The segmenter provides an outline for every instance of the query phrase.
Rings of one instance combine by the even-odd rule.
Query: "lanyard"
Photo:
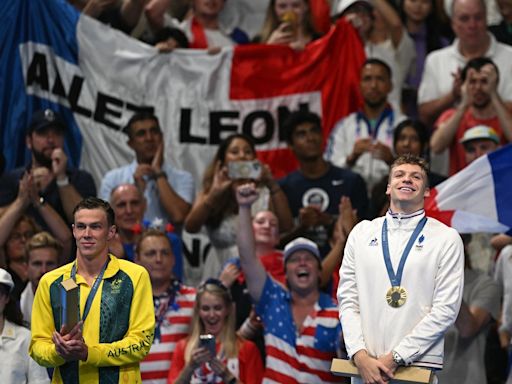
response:
[[[103,266],[92,287],[87,298],[86,303],[84,310],[83,316],[81,318],[82,321],[85,322],[91,307],[94,298],[96,294],[103,277],[105,271],[110,259],[108,258]],[[76,261],[72,267],[71,273],[71,277],[76,283]]]
[[[156,322],[154,337],[155,343],[159,343],[161,340],[161,326],[166,316],[169,305],[174,311],[178,311],[180,308],[179,304],[176,301],[176,297],[180,287],[180,284],[178,280],[173,280],[173,281],[165,294],[159,297],[154,297],[155,320]]]
[[[356,118],[357,123],[356,128],[356,136],[357,138],[361,137],[361,119],[365,122],[367,130],[368,136],[372,138],[373,140],[377,140],[379,130],[384,121],[387,120],[387,125],[388,125],[386,133],[387,133],[388,139],[391,137],[393,131],[394,125],[394,112],[391,108],[386,108],[379,117],[374,130],[372,130],[371,125],[367,118],[362,112],[358,112]]]
[[[406,260],[415,241],[419,234],[423,229],[427,221],[427,217],[425,215],[419,222],[413,232],[405,248],[400,260],[397,272],[395,273],[392,266],[389,249],[387,231],[387,219],[385,219],[382,228],[382,249],[387,270],[387,271],[392,287],[399,287],[401,283],[402,275]]]

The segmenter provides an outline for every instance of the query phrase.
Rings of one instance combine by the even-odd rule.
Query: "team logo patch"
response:
[[[423,247],[423,243],[425,239],[425,236],[422,234],[418,239],[418,241],[415,247],[417,250],[421,250]]]
[[[377,238],[373,238],[369,243],[369,246],[378,246],[378,240]]]

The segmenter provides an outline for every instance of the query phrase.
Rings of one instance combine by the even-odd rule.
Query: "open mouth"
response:
[[[307,271],[300,271],[297,273],[297,277],[300,278],[305,278],[309,277],[309,272]]]
[[[403,186],[405,187],[400,187],[399,190],[405,192],[414,192],[415,190],[414,188],[410,187]]]

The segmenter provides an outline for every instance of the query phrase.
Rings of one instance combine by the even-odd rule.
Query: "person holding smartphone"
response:
[[[177,343],[172,360],[167,383],[181,384],[210,383],[233,384],[237,383],[250,384],[261,384],[263,369],[263,363],[255,343],[240,338],[235,331],[235,317],[232,299],[228,290],[218,279],[209,278],[198,288],[189,336]]]
[[[238,251],[236,247],[236,233],[238,226],[238,206],[235,195],[236,187],[249,181],[256,182],[261,197],[254,205],[252,214],[269,209],[275,213],[279,223],[279,232],[283,233],[291,229],[293,225],[293,218],[285,195],[273,177],[268,165],[260,164],[259,168],[254,166],[257,162],[255,145],[249,136],[237,133],[226,138],[220,143],[216,154],[205,172],[203,179],[203,186],[196,199],[185,221],[185,229],[191,233],[199,232],[204,224],[214,251],[210,253],[201,267],[203,279],[213,276],[218,276],[227,260],[238,257]],[[255,173],[257,169],[261,169],[259,173]]]

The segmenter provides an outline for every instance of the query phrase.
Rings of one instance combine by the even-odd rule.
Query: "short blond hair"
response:
[[[49,233],[45,231],[34,234],[26,243],[25,246],[25,258],[28,263],[30,252],[36,249],[46,248],[50,248],[54,249],[57,253],[57,258],[59,258],[63,248],[60,242],[56,239]]]
[[[394,160],[390,167],[389,177],[388,181],[391,179],[392,171],[395,167],[405,164],[410,164],[419,166],[423,171],[425,175],[426,186],[429,187],[428,182],[429,166],[428,162],[424,159],[418,156],[410,154],[407,154],[400,156]]]

